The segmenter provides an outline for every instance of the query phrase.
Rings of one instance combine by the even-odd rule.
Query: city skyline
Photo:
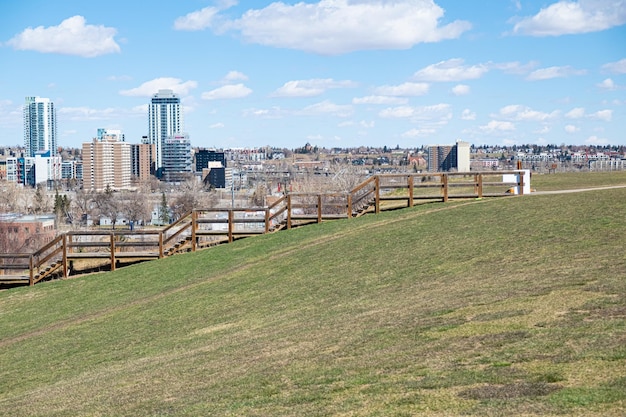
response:
[[[0,146],[23,145],[24,131],[22,109],[25,97],[47,97],[57,110],[58,146],[77,148],[95,137],[98,128],[121,130],[129,143],[139,143],[148,133],[150,99],[161,90],[170,89],[180,97],[185,129],[194,147],[225,148],[272,146],[294,148],[310,143],[318,147],[397,146],[408,148],[432,144],[454,144],[458,139],[477,145],[565,144],[584,145],[625,145],[626,137],[626,0],[531,1],[507,0],[486,6],[484,2],[441,0],[384,0],[259,1],[251,4],[232,0],[171,2],[147,9],[137,2],[110,1],[105,4],[70,0],[62,2],[35,0],[31,2],[6,2],[1,5],[0,58],[4,64],[0,72]]]

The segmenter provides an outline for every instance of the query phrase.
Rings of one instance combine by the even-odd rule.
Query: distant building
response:
[[[209,184],[215,188],[219,188],[221,189],[226,187],[226,169],[227,165],[225,153],[212,150],[200,149],[195,154],[195,166],[196,172],[202,172],[202,179],[205,184]]]
[[[428,147],[428,171],[433,172],[445,172],[453,170],[460,172],[470,172],[470,145],[468,142],[458,141],[455,145],[432,145]]]
[[[121,130],[110,129],[102,128],[98,128],[96,137],[98,141],[111,140],[115,141],[124,142],[125,140],[125,136]]]
[[[196,172],[202,172],[202,169],[208,168],[210,162],[219,162],[223,167],[227,166],[225,153],[213,150],[201,149],[195,152],[195,164]]]
[[[104,191],[108,187],[115,190],[126,189],[131,188],[131,155],[130,144],[112,139],[104,139],[100,141],[95,137],[92,142],[83,143],[82,149],[83,163],[83,187],[85,190]]]
[[[10,252],[17,253],[29,252],[42,246],[50,242],[56,237],[55,216],[51,214],[49,215],[30,215],[24,216],[17,214],[0,214],[0,238],[1,246],[6,246],[5,243],[11,245],[3,249],[10,249]]]
[[[54,183],[62,178],[62,160],[60,156],[51,157],[49,151],[36,153],[35,157],[7,157],[5,161],[7,181],[14,182],[21,185],[34,187],[39,184],[43,184],[50,189]]]
[[[149,179],[154,172],[155,168],[155,145],[151,144],[143,143],[141,144],[131,144],[131,173],[132,177],[140,181],[145,181]]]
[[[57,145],[57,132],[56,113],[54,105],[48,98],[32,97],[26,97],[23,108],[24,130],[24,143],[26,150],[26,157],[34,157],[39,152],[44,152],[48,151],[52,157],[56,156],[58,152]]]
[[[149,118],[148,135],[146,142],[155,146],[155,150],[156,176],[161,178],[164,164],[165,143],[170,137],[180,134],[184,131],[183,126],[183,117],[182,108],[179,97],[172,90],[164,89],[153,95],[151,101],[149,108]]]
[[[191,143],[187,134],[176,134],[167,138],[164,143],[163,152],[162,169],[161,178],[168,182],[180,182],[188,179],[192,172],[192,160]]]

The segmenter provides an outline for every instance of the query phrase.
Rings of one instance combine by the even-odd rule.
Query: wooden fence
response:
[[[240,238],[273,232],[306,224],[338,219],[357,217],[366,213],[379,213],[384,210],[412,207],[419,202],[446,202],[452,199],[465,199],[522,195],[525,187],[523,171],[496,172],[388,174],[372,176],[349,192],[341,193],[287,193],[267,207],[195,209],[163,229],[117,230],[104,231],[98,230],[73,231],[62,234],[32,254],[0,254],[0,284],[13,284],[32,285],[43,280],[56,277],[66,277],[77,272],[75,266],[79,261],[105,264],[108,270],[114,270],[122,264],[163,258],[180,252],[193,251]]]

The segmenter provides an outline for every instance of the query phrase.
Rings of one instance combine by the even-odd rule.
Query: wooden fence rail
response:
[[[73,265],[81,261],[104,262],[112,271],[122,262],[129,263],[163,258],[180,252],[193,251],[244,237],[268,233],[310,223],[319,223],[325,220],[347,219],[368,213],[413,206],[418,202],[446,202],[452,199],[460,199],[522,195],[529,185],[524,178],[529,172],[517,170],[501,172],[387,174],[373,176],[346,193],[287,193],[267,207],[197,209],[187,213],[163,229],[69,231],[59,236],[32,254],[0,254],[0,284],[16,284],[31,285],[51,277],[66,277],[75,272]]]

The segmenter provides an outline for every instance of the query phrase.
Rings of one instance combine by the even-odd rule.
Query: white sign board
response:
[[[515,174],[503,174],[503,183],[519,183],[519,176],[523,174],[523,194],[530,194],[531,190],[530,183],[530,170],[522,170]],[[514,194],[520,194],[519,187],[514,187]]]

